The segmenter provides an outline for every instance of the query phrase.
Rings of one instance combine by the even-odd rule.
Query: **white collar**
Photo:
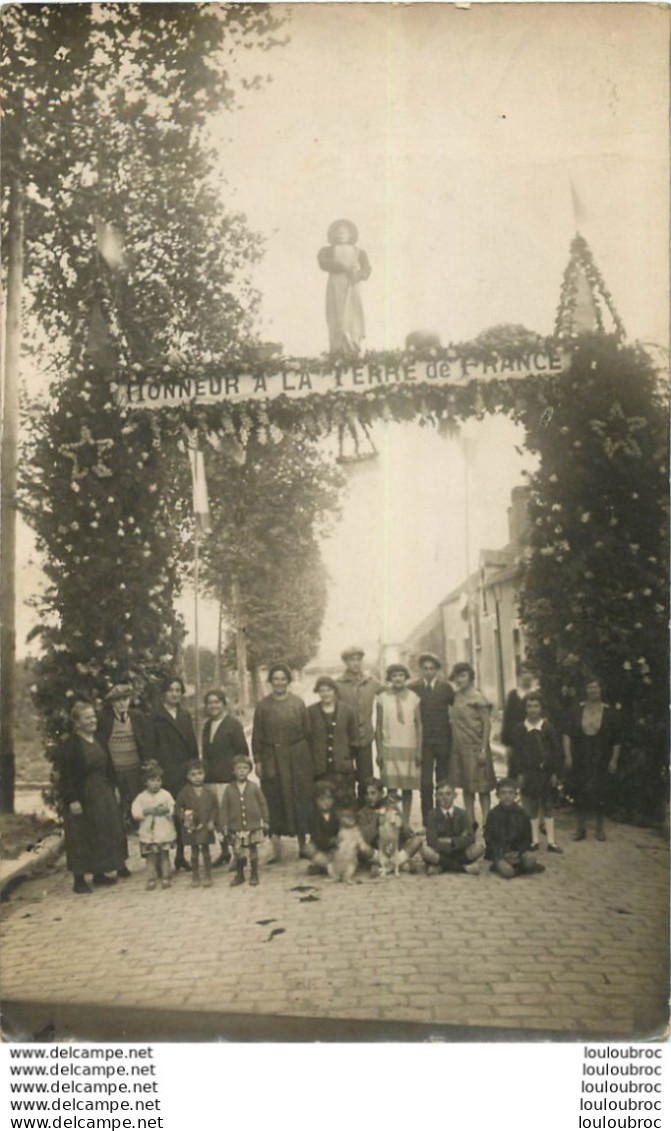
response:
[[[524,726],[528,732],[537,731],[541,731],[545,721],[542,717],[538,722],[532,723],[527,719],[524,720]]]

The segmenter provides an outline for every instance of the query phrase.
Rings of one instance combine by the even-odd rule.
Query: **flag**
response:
[[[118,352],[116,344],[110,335],[108,327],[103,311],[101,303],[95,299],[91,308],[86,348],[86,352],[94,364],[104,368],[114,368],[118,361]]]
[[[96,243],[98,252],[107,265],[113,270],[120,270],[126,267],[122,232],[112,224],[104,222],[97,218],[95,222],[96,230]]]
[[[199,447],[197,433],[190,433],[188,440],[188,449],[192,478],[193,510],[198,534],[204,534],[211,530],[208,496],[203,454]]]

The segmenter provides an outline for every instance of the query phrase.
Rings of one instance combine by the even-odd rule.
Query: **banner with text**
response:
[[[295,398],[341,392],[352,394],[405,385],[462,385],[472,380],[519,379],[560,373],[568,368],[570,359],[566,350],[536,350],[523,357],[493,356],[487,360],[439,360],[367,361],[346,366],[336,365],[329,371],[318,371],[287,365],[272,373],[230,370],[218,375],[143,378],[138,380],[119,380],[115,397],[119,405],[141,408],[158,409],[194,402],[205,404],[226,401],[235,403],[247,400],[261,400],[283,396]]]

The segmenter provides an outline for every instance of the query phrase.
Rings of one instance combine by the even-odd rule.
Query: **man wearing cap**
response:
[[[134,799],[142,790],[140,766],[147,756],[144,718],[139,711],[130,709],[132,686],[127,683],[114,684],[106,695],[99,717],[96,737],[109,753],[115,770],[120,797],[120,803],[126,826],[131,827],[130,807]]]
[[[422,819],[425,827],[428,815],[434,807],[434,770],[436,781],[447,780],[451,739],[450,710],[455,695],[450,684],[439,676],[441,661],[436,654],[425,652],[420,655],[418,661],[422,677],[407,685],[420,697],[420,711],[422,723],[422,736],[421,799]]]
[[[356,735],[352,750],[355,766],[359,802],[364,802],[366,782],[373,777],[373,754],[372,747],[374,735],[373,710],[377,694],[382,690],[382,684],[374,677],[363,670],[364,649],[358,646],[351,646],[342,651],[341,658],[345,664],[345,671],[336,681],[339,699],[349,707],[354,714]]]

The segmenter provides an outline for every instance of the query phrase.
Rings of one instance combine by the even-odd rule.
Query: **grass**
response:
[[[48,817],[34,814],[0,814],[0,859],[9,860],[17,859],[22,853],[32,848],[48,835],[56,830],[58,826],[56,821]]]

